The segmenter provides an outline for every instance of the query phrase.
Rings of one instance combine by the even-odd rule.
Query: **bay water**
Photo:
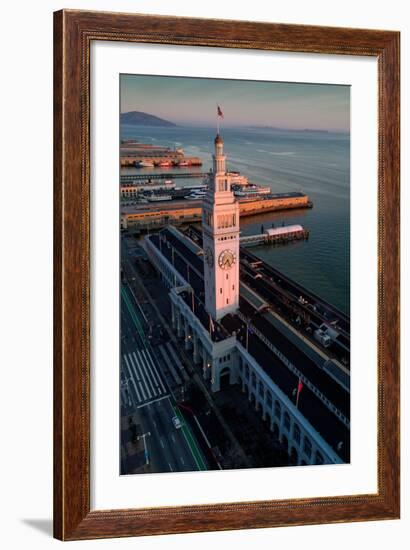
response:
[[[278,246],[264,245],[248,249],[268,263],[349,315],[350,309],[350,140],[348,134],[332,132],[285,130],[256,127],[222,127],[220,131],[223,138],[228,170],[237,171],[248,177],[250,182],[270,187],[273,193],[301,191],[307,194],[313,203],[313,208],[268,213],[241,219],[241,235],[256,234],[271,227],[281,225],[300,224],[311,232],[308,240]],[[183,148],[186,156],[199,156],[203,162],[203,167],[172,168],[168,171],[205,172],[211,168],[216,129],[201,127],[150,127],[121,125],[121,139],[135,139],[143,143]],[[122,169],[122,173],[137,173],[166,172],[167,168],[145,169]],[[193,185],[202,181],[192,178],[175,179],[177,186]]]

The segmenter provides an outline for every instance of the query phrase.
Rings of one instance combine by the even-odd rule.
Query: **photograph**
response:
[[[349,85],[186,77],[168,75],[120,74],[118,118],[120,139],[118,191],[120,258],[118,273],[120,292],[120,366],[118,377],[120,412],[120,475],[350,464],[350,203],[351,89]]]

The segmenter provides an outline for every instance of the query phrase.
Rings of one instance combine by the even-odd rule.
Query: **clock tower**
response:
[[[214,320],[218,320],[228,313],[237,311],[239,304],[239,206],[231,190],[226,170],[226,157],[223,150],[223,141],[218,131],[215,141],[215,151],[213,157],[213,169],[209,178],[209,187],[203,203],[202,223],[203,233],[204,268],[205,298],[205,308]]]

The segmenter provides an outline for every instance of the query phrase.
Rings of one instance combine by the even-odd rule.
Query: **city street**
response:
[[[144,451],[140,458],[140,468],[146,464],[144,471],[153,473],[160,472],[206,470],[207,465],[191,431],[177,407],[166,380],[161,371],[163,367],[152,348],[146,333],[146,323],[143,310],[136,301],[130,288],[125,282],[121,288],[121,417],[132,417],[138,428],[137,437],[144,439]],[[122,431],[123,447],[131,438],[130,430],[126,428]],[[122,473],[134,473],[127,470],[127,456],[122,456]]]

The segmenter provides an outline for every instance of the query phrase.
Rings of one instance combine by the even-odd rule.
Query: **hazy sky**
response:
[[[346,86],[266,82],[157,76],[120,75],[121,95],[121,112],[134,111],[142,111],[171,121],[177,124],[194,124],[214,126],[216,118],[216,104],[220,105],[224,114],[224,126],[249,125],[264,125],[288,128],[306,128],[349,131],[350,122],[350,87]]]

